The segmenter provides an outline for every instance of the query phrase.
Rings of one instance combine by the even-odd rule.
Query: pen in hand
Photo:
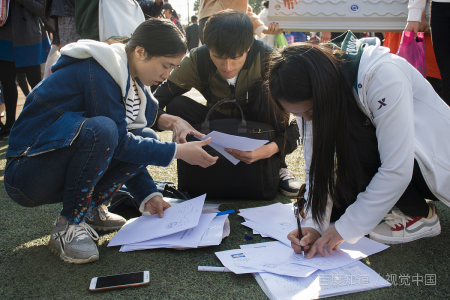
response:
[[[303,237],[303,236],[301,228],[300,216],[301,212],[303,209],[304,195],[306,186],[304,183],[300,188],[298,196],[296,200],[296,210],[294,210],[295,216],[297,220],[298,232],[299,239],[300,241]],[[304,246],[300,245],[302,254],[304,258]],[[300,199],[302,202],[302,204],[300,204]]]

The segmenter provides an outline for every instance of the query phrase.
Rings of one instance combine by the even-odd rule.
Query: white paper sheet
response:
[[[225,148],[234,149],[242,151],[251,151],[255,150],[260,147],[269,142],[268,140],[259,140],[243,137],[231,135],[215,131],[213,131],[202,138],[195,137],[198,139],[203,140],[208,139],[210,136],[212,139],[209,145],[221,154],[231,162],[235,165],[240,161],[225,151]]]
[[[281,242],[287,246],[291,246],[291,242],[287,239],[287,235],[289,232],[288,233],[284,233],[274,230],[268,226],[272,225],[268,222],[265,223],[268,225],[262,225],[262,224],[251,221],[247,221],[240,224],[250,228],[264,233],[264,234]]]
[[[257,258],[256,258],[241,265],[244,267],[253,268],[257,268],[263,265],[299,264],[300,265],[307,266],[323,270],[333,269],[345,266],[365,257],[383,250],[387,248],[387,246],[364,237],[353,245],[346,242],[342,244],[330,255],[325,250],[325,257],[323,257],[319,254],[317,254],[309,260],[301,254],[297,254],[289,247],[283,247],[279,246],[266,248],[264,251],[261,251]]]
[[[277,203],[272,204],[265,206],[256,207],[241,209],[239,209],[239,215],[245,217],[246,219],[248,215],[257,215],[260,213],[264,213],[268,211],[270,211],[269,212],[274,210],[283,209],[284,206],[289,207],[287,206],[292,206],[292,204],[283,204],[279,202]]]
[[[253,234],[261,235],[261,237],[269,237],[269,236],[263,233],[259,232],[255,230],[253,230]]]
[[[163,245],[174,247],[181,247],[196,248],[200,242],[211,221],[215,218],[216,214],[212,213],[213,214],[202,214],[200,217],[199,222],[197,226],[177,233],[159,238],[154,239],[137,243],[124,245],[120,252],[132,251],[138,249],[148,249],[148,247]]]
[[[252,249],[250,248],[258,249],[272,247],[282,246],[287,247],[282,243],[278,241],[272,241],[270,242],[265,242],[261,243],[249,244],[240,245],[240,248],[243,249]]]
[[[315,299],[340,295],[390,286],[390,283],[366,265],[360,262],[356,262],[348,266],[336,269],[324,271],[317,271],[308,277],[304,278],[281,276],[269,273],[260,273],[254,275],[263,290],[271,300],[285,300],[291,299],[298,300]]]
[[[199,242],[198,246],[211,246],[218,245],[221,243],[222,239],[225,220],[227,219],[228,215],[219,215],[214,218],[208,226],[203,235],[200,242]]]
[[[285,205],[285,204],[278,203],[267,208],[255,209],[248,211],[241,212],[237,214],[247,219],[257,223],[264,224],[270,223],[270,227],[274,230],[279,231],[283,233],[288,233],[297,228],[297,224],[296,219],[294,213],[293,205],[289,204]]]
[[[252,252],[249,251],[246,256],[241,248],[231,250],[216,252],[215,253],[224,266],[236,274],[242,274],[249,273],[262,272],[262,270],[258,269],[242,267],[242,265],[252,259],[253,259],[259,255],[258,249]]]
[[[224,266],[233,272],[239,274],[261,272],[271,272],[275,274],[303,277],[307,277],[318,269],[314,268],[292,264],[260,264],[253,267],[246,267],[246,264],[258,258],[263,252],[258,249],[248,248],[246,249],[239,249],[217,252],[215,253]]]
[[[129,220],[117,233],[109,243],[107,247],[129,244],[136,243],[169,235],[188,229],[192,228],[198,225],[199,220],[205,200],[206,194],[203,195],[176,205],[165,210],[163,218],[159,218],[157,214],[145,216]]]
[[[223,233],[225,220],[227,219],[228,215],[222,215],[220,216],[216,216],[209,224],[203,234],[199,243],[198,242],[198,247],[205,246],[213,246],[221,244]],[[161,244],[145,245],[145,242],[129,245],[124,245],[121,247],[120,252],[124,252],[140,250],[145,250],[161,248],[187,248],[191,245],[183,244],[176,246],[172,244]],[[196,246],[191,248],[198,248]],[[200,221],[199,224],[197,227],[200,226]],[[189,230],[196,229],[194,228]],[[180,234],[176,233],[175,235]]]

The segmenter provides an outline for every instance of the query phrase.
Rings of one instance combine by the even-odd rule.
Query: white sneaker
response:
[[[379,224],[370,234],[370,238],[376,241],[387,244],[398,244],[413,241],[422,238],[436,236],[440,234],[441,228],[438,214],[436,208],[433,204],[429,204],[432,209],[433,215],[429,219],[418,216],[414,217],[405,215],[401,212],[397,210],[392,211],[392,214],[387,214],[383,223]]]
[[[50,237],[49,248],[51,252],[59,256],[61,260],[69,263],[82,264],[97,261],[99,257],[97,246],[94,240],[98,240],[99,237],[96,231],[83,221],[79,225],[71,224],[66,220],[63,222],[59,222],[59,216],[53,226]]]

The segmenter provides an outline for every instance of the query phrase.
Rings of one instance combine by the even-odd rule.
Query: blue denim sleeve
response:
[[[81,69],[78,75],[78,79],[81,84],[84,91],[85,102],[87,117],[104,116],[110,118],[117,124],[119,135],[119,141],[114,153],[114,158],[126,162],[138,164],[161,166],[168,166],[171,162],[174,156],[176,149],[176,144],[172,142],[165,142],[154,139],[136,136],[127,130],[125,103],[123,99],[121,89],[111,76],[92,58],[86,60],[87,67]]]

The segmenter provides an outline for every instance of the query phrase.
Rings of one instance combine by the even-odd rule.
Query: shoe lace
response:
[[[107,207],[103,205],[101,205],[97,207],[100,219],[103,221],[105,221],[109,215],[109,213]]]
[[[96,210],[98,214],[101,221],[105,221],[109,215],[109,213],[106,206],[102,205],[101,205],[97,207],[93,207],[89,209],[87,215],[86,213],[86,218],[91,221],[95,220],[94,219],[94,215],[93,211]]]
[[[94,240],[98,240],[99,236],[97,232],[85,222],[81,222],[81,223],[77,225],[73,224],[70,224],[65,236],[65,240],[68,244],[69,243],[76,237],[83,238],[89,237],[89,236]]]
[[[295,179],[294,175],[286,168],[281,168],[280,171],[280,179],[282,180]]]
[[[406,223],[409,221],[413,220],[412,218],[405,215],[402,212],[394,210],[393,212],[392,210],[392,214],[387,214],[384,219],[385,223],[389,225],[390,227],[394,228],[398,225],[403,225],[403,228],[406,229]]]

